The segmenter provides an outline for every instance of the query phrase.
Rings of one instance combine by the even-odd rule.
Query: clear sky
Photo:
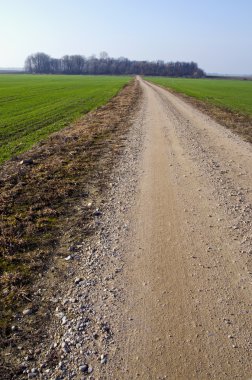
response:
[[[252,0],[0,0],[0,67],[22,67],[25,59],[29,54],[37,52],[44,52],[54,57],[60,57],[66,54],[97,55],[102,51],[107,51],[111,57],[125,57],[138,60],[195,61],[207,72],[238,74],[252,74]]]

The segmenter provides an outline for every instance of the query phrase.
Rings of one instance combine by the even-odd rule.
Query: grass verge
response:
[[[202,80],[174,78],[157,78],[149,77],[145,79],[166,89],[181,97],[182,99],[196,107],[219,123],[227,127],[247,141],[252,143],[252,81],[224,80],[200,79]]]
[[[22,311],[32,303],[33,310],[37,311],[42,305],[32,302],[34,285],[40,276],[47,271],[60,249],[59,243],[63,235],[72,228],[77,208],[81,205],[81,218],[77,222],[85,232],[87,236],[93,232],[93,212],[84,201],[90,197],[90,188],[101,194],[106,188],[110,172],[123,148],[123,138],[130,125],[129,116],[135,108],[139,97],[140,89],[136,81],[132,81],[115,97],[106,105],[90,113],[70,127],[52,135],[45,141],[40,143],[28,152],[3,165],[0,174],[0,211],[1,215],[0,226],[1,233],[0,242],[1,251],[0,256],[0,276],[1,292],[0,303],[1,345],[4,350],[16,346],[25,339],[29,331],[39,330],[39,325],[43,330],[43,322],[48,323],[48,313],[43,314],[35,313],[30,326],[13,333],[11,323],[21,323],[23,316]],[[1,378],[5,379],[6,370],[1,370]],[[9,366],[2,364],[1,369]],[[47,303],[44,308],[49,310]],[[9,373],[14,369],[9,367]]]

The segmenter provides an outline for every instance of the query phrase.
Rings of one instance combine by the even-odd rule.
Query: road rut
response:
[[[139,175],[135,203],[130,212],[130,236],[126,242],[124,271],[117,285],[124,289],[124,303],[117,315],[115,338],[118,347],[106,371],[107,377],[117,379],[246,379],[252,378],[251,357],[252,339],[251,298],[252,282],[251,251],[252,150],[251,146],[182,100],[165,90],[139,79],[143,92],[143,100],[138,119],[144,134],[142,150],[138,162]]]

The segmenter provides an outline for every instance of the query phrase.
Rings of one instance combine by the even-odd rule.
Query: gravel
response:
[[[131,227],[126,217],[127,213],[134,201],[137,181],[137,168],[138,157],[141,151],[141,143],[142,139],[141,122],[139,118],[132,121],[133,125],[126,136],[127,143],[118,163],[110,175],[108,187],[103,199],[98,200],[94,197],[88,199],[86,205],[92,212],[96,228],[95,235],[72,244],[69,249],[72,253],[63,259],[67,262],[66,280],[59,289],[55,289],[55,295],[51,298],[55,307],[51,322],[48,327],[50,340],[39,347],[41,353],[35,356],[31,362],[25,361],[24,375],[28,373],[28,378],[39,377],[45,380],[54,379],[79,379],[82,373],[85,379],[94,373],[96,379],[104,378],[104,371],[108,364],[108,355],[116,350],[116,344],[113,339],[114,331],[117,327],[113,325],[113,317],[119,304],[123,301],[123,290],[116,287],[115,282],[122,274],[124,263],[124,253],[123,242],[128,235]],[[32,311],[28,309],[23,311],[23,315],[29,315]],[[38,369],[35,373],[31,371],[35,364]]]

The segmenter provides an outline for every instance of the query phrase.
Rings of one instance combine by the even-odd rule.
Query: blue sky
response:
[[[0,67],[22,67],[26,56],[34,52],[42,51],[54,57],[60,57],[66,54],[98,55],[102,51],[107,51],[111,57],[125,56],[131,59],[148,60],[162,59],[166,61],[180,60],[185,61],[196,61],[205,71],[210,72],[241,74],[252,74],[252,0],[135,0],[0,0]]]

